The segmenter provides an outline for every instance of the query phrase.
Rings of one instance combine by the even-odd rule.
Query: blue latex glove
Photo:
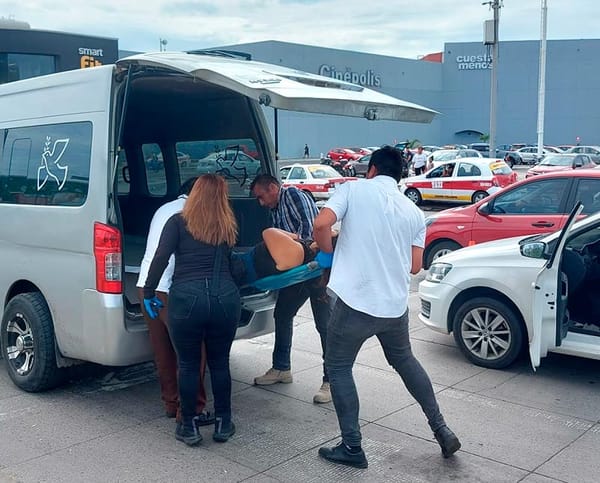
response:
[[[158,317],[158,313],[160,309],[164,306],[160,299],[155,296],[149,299],[147,298],[144,299],[144,306],[146,311],[151,319],[154,319]]]
[[[320,251],[319,251],[316,256],[314,260],[318,263],[321,268],[329,268],[332,266],[333,258],[333,253],[327,253]]]

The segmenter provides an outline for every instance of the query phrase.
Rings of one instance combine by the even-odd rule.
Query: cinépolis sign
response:
[[[319,67],[318,74],[327,77],[329,77],[367,87],[381,87],[381,76],[375,73],[373,70],[369,69],[363,72],[354,72],[351,68],[347,68],[343,71],[337,69],[336,66],[324,64]]]
[[[488,55],[460,55],[456,57],[456,62],[459,70],[483,70],[492,68],[492,57]]]

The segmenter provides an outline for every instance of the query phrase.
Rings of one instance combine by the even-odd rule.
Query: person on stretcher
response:
[[[251,284],[255,281],[262,278],[283,273],[291,269],[308,263],[314,260],[323,268],[329,268],[331,264],[331,255],[319,252],[317,244],[312,240],[301,240],[296,234],[275,228],[267,228],[262,233],[263,240],[246,253],[232,253],[232,259],[243,261],[244,275],[237,278],[242,280],[244,284]]]

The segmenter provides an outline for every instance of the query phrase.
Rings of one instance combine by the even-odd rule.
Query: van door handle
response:
[[[551,222],[542,221],[533,223],[532,222],[532,226],[537,227],[553,227],[554,225],[555,224]]]

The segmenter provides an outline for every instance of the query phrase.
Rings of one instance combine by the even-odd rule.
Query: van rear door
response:
[[[253,61],[180,52],[164,53],[140,54],[122,59],[116,63],[119,68],[126,69],[130,66],[150,67],[187,74],[204,81],[225,87],[255,100],[264,105],[279,109],[354,117],[362,117],[372,120],[389,120],[424,123],[430,123],[437,112],[419,105],[397,99],[357,85],[318,75],[274,65]]]

